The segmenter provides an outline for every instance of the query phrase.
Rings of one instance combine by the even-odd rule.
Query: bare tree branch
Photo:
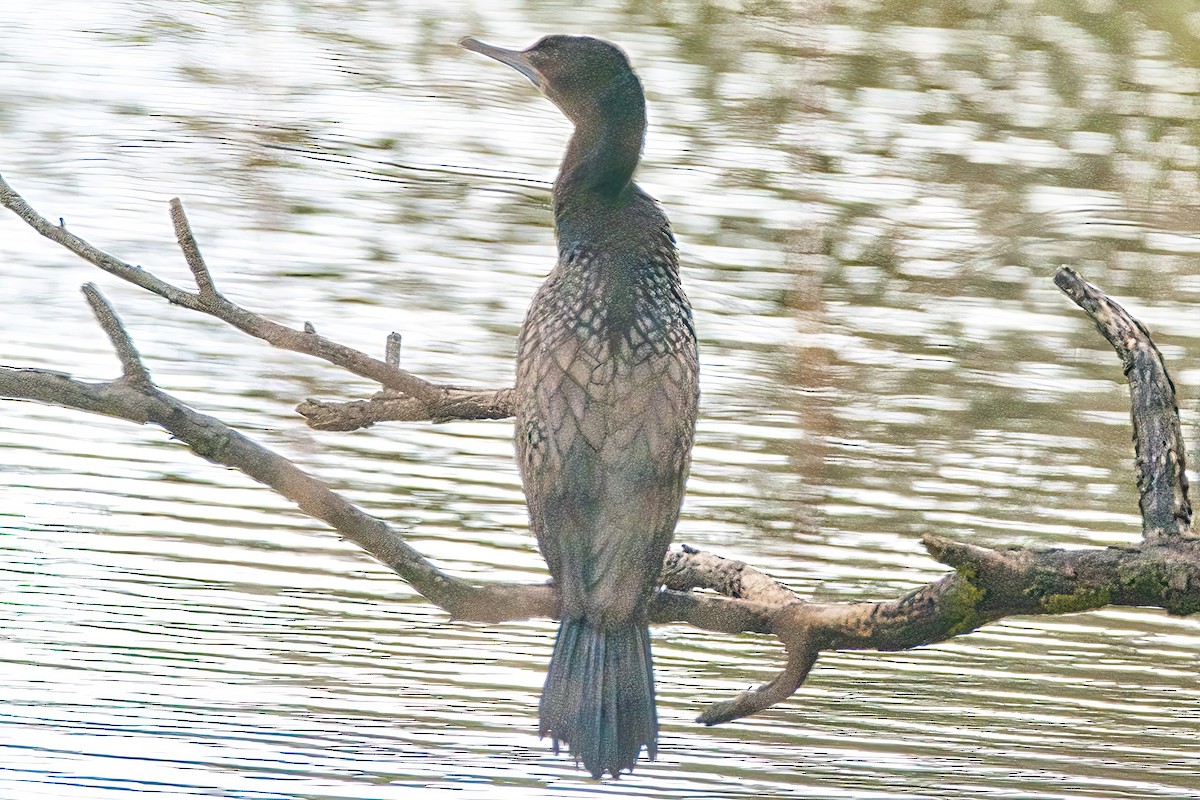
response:
[[[788,662],[781,673],[764,685],[707,708],[699,720],[712,725],[751,714],[785,700],[801,686],[821,652],[831,650],[898,650],[944,641],[1009,615],[1058,614],[1089,610],[1111,604],[1160,607],[1174,614],[1200,613],[1200,540],[1194,535],[1184,467],[1184,452],[1174,387],[1146,329],[1115,302],[1064,267],[1054,279],[1091,317],[1122,359],[1129,381],[1145,538],[1140,548],[995,550],[928,534],[923,541],[932,556],[955,571],[890,601],[812,604],[747,564],[687,548],[669,553],[649,613],[655,623],[684,622],[705,630],[776,635],[786,646]],[[98,290],[89,284],[84,291],[124,367],[121,379],[91,384],[48,370],[0,368],[0,397],[27,399],[160,426],[208,460],[240,470],[283,495],[394,570],[417,591],[457,619],[491,622],[557,615],[559,600],[551,584],[473,583],[447,574],[407,544],[399,531],[346,501],[293,463],[155,387],[128,334]],[[305,331],[285,329],[222,298],[200,253],[178,200],[172,202],[172,221],[200,292],[188,293],[103,252],[37,215],[0,177],[0,201],[38,231],[96,265],[182,306],[209,314],[280,347],[313,354],[401,393],[384,392],[370,400],[339,404],[306,401],[300,408],[314,428],[351,429],[384,420],[499,419],[511,415],[511,390],[478,390],[430,384],[397,368],[398,354],[384,363]]]
[[[308,399],[299,404],[296,409],[314,429],[349,431],[368,427],[378,422],[393,421],[422,421],[443,422],[455,420],[504,419],[513,415],[512,389],[488,390],[442,387],[443,393],[434,409],[430,404],[415,398],[384,392],[370,399],[337,403]]]
[[[103,296],[95,284],[87,283],[81,288],[89,303],[98,322],[112,344],[123,369],[122,380],[129,385],[139,389],[153,387],[152,381],[139,353],[113,308]]]
[[[180,200],[175,197],[169,201],[170,215],[177,241],[199,291],[198,296],[202,301],[207,302],[222,299],[216,289],[210,272],[204,261]]]
[[[957,571],[891,602],[821,605],[798,602],[784,605],[773,619],[772,630],[788,647],[788,664],[784,671],[768,684],[706,709],[699,720],[710,725],[753,713],[775,703],[800,686],[820,651],[857,649],[898,650],[944,641],[1006,616],[1067,613],[1096,609],[1110,604],[1159,607],[1182,616],[1200,611],[1200,541],[1193,534],[1183,444],[1174,385],[1145,327],[1119,305],[1065,266],[1057,272],[1054,282],[1092,317],[1123,361],[1129,384],[1143,518],[1144,547],[1131,549],[1039,550],[1017,548],[1002,552],[927,534],[923,541],[933,557]]]
[[[154,386],[115,311],[91,283],[84,289],[103,328],[121,353],[126,375],[117,380],[101,383],[87,383],[54,371],[0,367],[0,398],[33,400],[141,423],[155,423],[189,446],[196,454],[216,464],[236,468],[297,504],[302,511],[325,522],[398,574],[426,598],[448,612],[454,619],[489,622],[557,616],[558,598],[552,586],[493,582],[476,585],[443,572],[405,542],[401,533],[382,520],[367,514],[283,457],[234,430],[216,418],[199,413],[180,400]],[[762,612],[752,604],[718,597],[704,598],[677,592],[672,601],[652,607],[652,614],[658,622],[687,622],[701,628],[719,625],[716,630],[727,630],[727,623],[713,622],[722,607],[732,606],[734,619]],[[140,379],[126,379],[130,372],[140,372]]]
[[[100,383],[86,383],[56,371],[0,367],[0,398],[32,400],[144,424],[155,423],[209,462],[238,469],[296,503],[303,512],[323,521],[399,575],[425,597],[460,621],[498,622],[558,615],[558,596],[550,584],[474,583],[444,573],[405,542],[402,534],[387,523],[364,512],[283,457],[235,431],[217,419],[198,412],[149,383],[134,386],[122,379]],[[655,623],[684,622],[700,628],[724,632],[748,630],[767,633],[773,607],[721,597],[707,597],[664,589],[650,607]]]
[[[408,545],[390,526],[358,509],[283,457],[243,436],[213,417],[202,414],[157,388],[147,379],[144,383],[119,380],[102,383],[86,383],[57,372],[0,367],[0,397],[35,400],[141,423],[155,423],[186,444],[198,455],[214,463],[236,468],[296,503],[304,512],[329,524],[413,585],[431,601],[460,616],[470,617],[470,583],[444,574]]]
[[[1061,290],[1092,317],[1098,329],[1112,345],[1121,359],[1130,385],[1132,418],[1144,538],[1149,544],[1191,533],[1192,511],[1189,500],[1184,451],[1175,390],[1160,353],[1153,343],[1146,328],[1119,305],[1066,266],[1056,272],[1054,280]]]
[[[274,346],[318,357],[353,373],[377,382],[386,388],[404,393],[425,403],[432,412],[427,418],[439,418],[446,389],[377,359],[316,334],[312,329],[298,330],[283,326],[227,300],[216,290],[212,277],[200,256],[198,247],[178,199],[171,200],[172,220],[186,259],[199,287],[199,292],[189,292],[160,279],[141,267],[127,263],[103,251],[39,214],[0,176],[0,202],[39,233],[108,273],[146,289],[176,305],[213,316],[252,336],[263,340]]]
[[[723,558],[683,545],[679,551],[672,551],[667,555],[662,576],[662,583],[669,588],[678,591],[689,591],[693,589],[707,589],[732,598],[776,606],[796,602],[800,599],[783,585],[743,562]]]

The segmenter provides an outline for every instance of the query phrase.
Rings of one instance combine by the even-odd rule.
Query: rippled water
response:
[[[375,353],[389,330],[404,332],[404,365],[431,379],[504,386],[524,306],[553,259],[547,192],[568,127],[520,78],[453,45],[465,33],[515,45],[560,29],[605,35],[627,46],[649,91],[652,125],[640,181],[668,207],[678,234],[703,346],[702,425],[679,540],[754,562],[808,597],[842,601],[893,596],[943,573],[918,544],[927,531],[987,544],[1106,545],[1138,540],[1125,386],[1115,356],[1048,278],[1064,262],[1116,295],[1149,325],[1170,361],[1193,442],[1200,374],[1200,15],[1190,3],[821,0],[746,4],[637,4],[304,2],[100,2],[6,7],[0,14],[0,172],[42,212],[124,258],[186,283],[164,202],[181,196],[223,289],[236,301]],[[690,722],[701,706],[769,676],[781,653],[772,641],[665,626],[654,633],[663,733],[660,759],[615,784],[590,782],[536,739],[536,700],[552,641],[553,624],[454,625],[381,567],[246,477],[199,461],[158,430],[25,403],[0,403],[0,797],[412,798],[451,788],[460,797],[642,796],[1131,798],[1200,796],[1200,624],[1134,609],[1008,621],[919,652],[828,654],[793,701],[749,720],[707,730]],[[107,278],[5,215],[0,217],[0,362],[108,379],[119,369],[75,288],[94,279],[118,306],[161,386],[296,460],[375,514],[414,527],[413,543],[458,574],[540,581],[544,568],[528,534],[505,422],[381,426],[351,434],[309,432],[291,410],[304,397],[361,398],[373,388],[322,363],[270,348]]]

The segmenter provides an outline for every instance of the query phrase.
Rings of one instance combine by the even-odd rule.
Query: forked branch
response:
[[[998,551],[927,534],[923,541],[931,556],[956,570],[897,599],[876,602],[824,604],[806,602],[749,565],[687,548],[669,553],[649,612],[654,623],[683,622],[709,631],[772,634],[783,640],[789,656],[785,669],[768,684],[709,707],[699,719],[710,725],[755,713],[787,698],[801,686],[820,653],[829,650],[900,650],[943,641],[1012,614],[1055,614],[1088,610],[1111,604],[1161,607],[1176,615],[1200,612],[1200,541],[1193,534],[1184,463],[1184,453],[1174,389],[1162,359],[1142,324],[1072,271],[1064,268],[1054,279],[1091,317],[1122,358],[1130,384],[1145,541],[1140,547],[1075,550],[1016,548]],[[92,384],[49,370],[0,368],[0,397],[27,399],[160,426],[207,460],[240,470],[267,485],[371,554],[454,618],[491,622],[557,615],[558,597],[549,584],[474,583],[449,575],[408,545],[400,531],[353,505],[288,460],[158,389],[112,308],[91,284],[83,290],[123,365],[120,379]],[[345,404],[308,402],[300,407],[314,427],[348,430],[386,420],[496,419],[511,415],[511,389],[477,390],[434,384],[305,329],[289,329],[228,301],[218,290],[177,200],[171,203],[171,219],[199,290],[187,292],[106,253],[41,217],[0,177],[0,201],[40,233],[97,266],[183,307],[207,313],[273,345],[317,356],[386,387],[377,398]]]
[[[443,406],[461,401],[449,393],[461,387],[445,387],[429,382],[393,365],[319,335],[309,323],[299,330],[279,324],[232,302],[220,293],[203,258],[180,201],[174,198],[170,204],[170,215],[177,239],[198,288],[196,292],[188,291],[159,278],[150,272],[107,253],[74,234],[63,224],[56,225],[38,213],[0,176],[0,202],[40,234],[108,273],[141,287],[179,306],[210,315],[248,334],[277,347],[314,356],[415,400],[425,413],[424,419],[453,418],[445,413]]]

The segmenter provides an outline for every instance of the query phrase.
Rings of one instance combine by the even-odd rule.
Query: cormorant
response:
[[[460,44],[521,72],[575,124],[552,194],[559,260],[533,299],[520,333],[517,358],[515,446],[533,529],[561,599],[561,622],[540,703],[540,735],[552,737],[556,753],[562,742],[595,778],[631,770],[643,747],[654,758],[658,733],[647,612],[680,511],[694,434],[698,400],[698,362],[691,308],[681,287],[675,241],[662,208],[633,181],[646,131],[644,91],[625,54],[611,43],[588,36],[551,35],[522,50],[508,50],[467,37]]]

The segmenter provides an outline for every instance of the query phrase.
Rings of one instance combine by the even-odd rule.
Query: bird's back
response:
[[[690,307],[680,286],[674,242],[664,217],[650,198],[635,188],[629,203],[560,245],[560,260],[533,300],[519,338],[517,368],[517,450],[535,534],[562,594],[565,615],[582,615],[603,626],[618,624],[639,613],[654,585],[678,517],[693,439],[698,395],[696,345]]]

